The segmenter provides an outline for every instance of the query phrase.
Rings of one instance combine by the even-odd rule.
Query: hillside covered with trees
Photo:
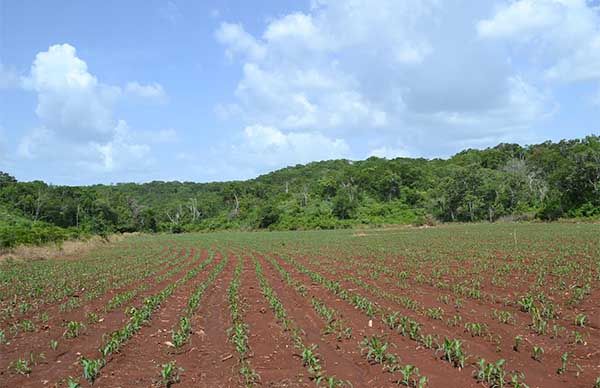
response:
[[[8,173],[0,173],[0,246],[8,247],[23,243],[41,243],[66,239],[83,235],[141,231],[148,232],[175,232],[226,229],[254,229],[265,228],[283,230],[348,227],[361,224],[376,225],[406,223],[419,224],[435,220],[446,222],[465,222],[532,219],[553,220],[563,217],[600,218],[600,136],[590,136],[583,139],[549,142],[525,147],[515,144],[503,144],[483,150],[465,150],[446,160],[399,158],[390,160],[373,157],[363,161],[331,160],[284,168],[246,181],[204,183],[156,181],[142,184],[127,183],[78,187],[48,185],[42,181],[18,182]]]

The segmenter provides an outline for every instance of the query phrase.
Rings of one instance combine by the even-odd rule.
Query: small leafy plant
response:
[[[518,352],[520,348],[520,346],[523,340],[523,337],[520,335],[516,335],[518,336],[515,336],[513,348],[514,351]]]
[[[101,359],[88,359],[84,357],[80,360],[83,368],[83,377],[92,385],[99,375],[100,371],[104,364],[104,361]]]
[[[438,350],[443,352],[442,358],[446,360],[451,363],[455,367],[463,369],[466,357],[462,348],[462,342],[458,339],[452,339],[445,338],[444,342]]]
[[[476,377],[478,381],[487,383],[491,387],[503,387],[505,383],[505,379],[506,373],[504,370],[505,359],[501,359],[494,363],[487,363],[485,359],[481,358],[477,363],[478,369],[476,372]]]
[[[171,361],[163,365],[160,373],[161,378],[161,382],[163,386],[168,387],[180,381],[180,373],[184,369],[178,368],[175,361]]]
[[[568,352],[566,352],[562,354],[561,359],[561,365],[557,370],[557,374],[561,375],[565,373],[567,369],[568,361]]]
[[[20,359],[18,359],[12,363],[12,367],[15,372],[19,374],[25,375],[29,375],[30,374],[32,370],[30,362],[28,360],[19,358]]]
[[[533,346],[532,354],[532,358],[537,361],[541,361],[541,358],[544,353],[544,349],[541,347],[537,346]]]
[[[80,322],[75,321],[71,321],[67,323],[67,327],[63,335],[65,338],[70,339],[78,337],[85,326]]]
[[[587,316],[584,314],[578,314],[575,319],[575,322],[576,326],[580,327],[584,327],[587,321]]]

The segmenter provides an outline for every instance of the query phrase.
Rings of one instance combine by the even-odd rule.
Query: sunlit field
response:
[[[158,386],[316,386],[429,386],[598,387],[600,383],[600,334],[600,224],[478,224],[416,228],[412,227],[338,231],[229,233],[135,236],[99,249],[77,260],[7,261],[0,264],[0,370],[0,386]]]

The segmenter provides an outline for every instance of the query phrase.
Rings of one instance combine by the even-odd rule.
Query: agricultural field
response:
[[[132,237],[98,249],[80,259],[0,262],[0,387],[147,387],[151,386],[212,387],[258,386],[273,387],[479,387],[600,387],[600,224],[456,224],[437,227],[297,232],[232,232]]]

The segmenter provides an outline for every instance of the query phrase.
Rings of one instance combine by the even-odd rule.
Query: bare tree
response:
[[[197,198],[190,198],[190,203],[188,204],[188,208],[190,212],[190,215],[192,219],[192,222],[196,222],[196,220],[200,218],[201,214],[198,208],[197,201],[198,203]]]
[[[236,218],[239,214],[239,208],[240,204],[239,203],[239,199],[236,193],[235,192],[233,193],[234,199],[234,209],[230,212],[229,217],[231,219]]]

